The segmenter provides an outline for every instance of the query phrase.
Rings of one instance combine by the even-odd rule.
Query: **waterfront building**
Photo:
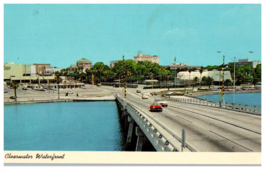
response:
[[[4,81],[10,81],[10,80],[15,78],[20,79],[25,76],[36,76],[36,69],[35,65],[28,65],[20,64],[16,64],[13,62],[9,62],[5,64],[4,65]]]
[[[239,59],[238,62],[235,62],[235,66],[246,65],[250,65],[254,68],[256,68],[258,64],[262,64],[261,63],[260,61],[251,61],[251,59]],[[234,62],[229,62],[228,65],[234,65]]]
[[[11,79],[11,77],[22,77],[23,75],[23,65],[21,64],[16,64],[13,62],[9,62],[5,64],[4,65],[4,81],[7,81]]]
[[[137,62],[146,61],[150,61],[150,62],[159,64],[159,57],[155,55],[153,56],[147,55],[140,53],[138,53],[135,57],[134,55],[134,60]]]
[[[193,84],[193,79],[196,77],[198,77],[199,81],[195,83],[200,83],[202,78],[205,76],[205,77],[209,77],[213,78],[214,81],[213,82],[214,85],[218,85],[222,83],[222,71],[215,70],[211,71],[204,70],[201,75],[197,69],[197,71],[193,71],[190,73],[187,71],[182,71],[177,73],[177,77],[175,77],[174,82],[175,84],[180,85],[184,85]],[[228,79],[232,82],[233,82],[230,72],[231,71],[224,71],[224,81]]]

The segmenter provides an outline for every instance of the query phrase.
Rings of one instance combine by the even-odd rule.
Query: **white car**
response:
[[[168,102],[166,101],[157,101],[157,103],[158,103],[163,107],[167,107],[168,106]]]
[[[144,93],[142,95],[142,99],[148,99],[148,94]]]

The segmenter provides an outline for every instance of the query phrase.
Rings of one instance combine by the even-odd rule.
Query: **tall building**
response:
[[[147,55],[140,53],[138,53],[135,57],[134,55],[134,60],[138,62],[143,61],[150,61],[150,62],[159,64],[159,57],[155,55],[153,56]]]

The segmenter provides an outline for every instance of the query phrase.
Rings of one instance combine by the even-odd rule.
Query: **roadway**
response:
[[[167,108],[163,108],[163,112],[150,112],[149,107],[158,96],[150,96],[149,99],[141,99],[141,93],[136,93],[136,89],[127,89],[127,98],[126,100],[140,109],[146,114],[153,118],[162,124],[173,133],[181,137],[181,129],[184,128],[186,132],[186,142],[198,151],[203,152],[261,152],[261,116],[252,115],[250,114],[227,110],[216,108],[212,108],[204,106],[201,106],[176,102],[168,102],[169,104]],[[123,89],[117,89],[117,93],[123,97]]]

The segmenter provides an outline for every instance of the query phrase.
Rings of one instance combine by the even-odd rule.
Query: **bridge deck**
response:
[[[261,152],[261,116],[238,112],[224,109],[207,107],[170,101],[168,101],[168,108],[163,108],[163,112],[150,112],[149,107],[157,97],[156,96],[152,96],[147,99],[142,99],[140,93],[135,93],[135,90],[131,89],[127,89],[127,96],[126,101],[141,110],[159,123],[163,125],[174,134],[180,137],[182,128],[184,128],[186,132],[186,142],[198,151],[211,152]],[[116,92],[122,96],[124,96],[121,89]]]

